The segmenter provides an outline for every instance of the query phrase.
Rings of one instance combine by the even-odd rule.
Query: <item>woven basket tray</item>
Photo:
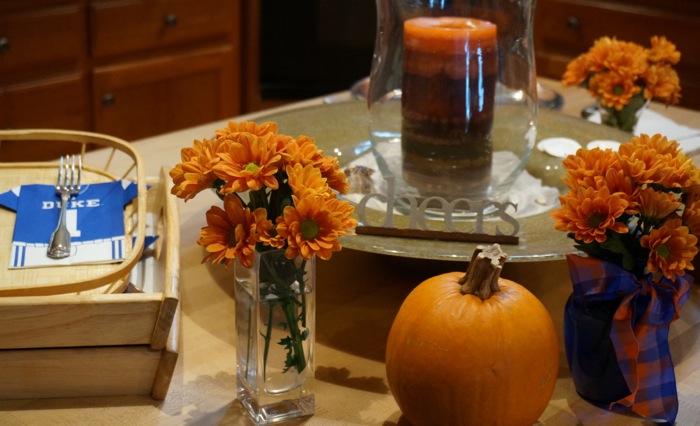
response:
[[[0,130],[0,140],[17,140],[26,141],[29,153],[32,141],[41,140],[52,140],[72,142],[81,146],[80,153],[83,160],[82,182],[95,183],[125,179],[137,182],[137,197],[126,206],[124,218],[127,248],[125,259],[118,263],[61,266],[20,269],[10,269],[8,265],[16,213],[0,208],[0,297],[11,296],[31,296],[65,294],[84,292],[113,293],[123,292],[128,284],[129,273],[138,261],[144,248],[147,205],[147,189],[143,163],[140,156],[128,142],[112,137],[94,133],[57,130]],[[22,162],[18,163],[0,163],[0,193],[23,184],[55,184],[59,162]],[[85,153],[88,145],[112,149],[106,164],[86,164]],[[116,170],[110,166],[117,156],[125,156],[128,161],[114,161],[129,166]]]

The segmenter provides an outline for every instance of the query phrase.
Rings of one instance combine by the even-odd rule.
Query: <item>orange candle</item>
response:
[[[404,46],[402,92],[402,148],[405,179],[427,195],[437,195],[452,198],[459,196],[473,197],[485,194],[490,181],[492,154],[491,135],[497,71],[497,25],[487,21],[460,17],[421,17],[407,20],[404,24]]]

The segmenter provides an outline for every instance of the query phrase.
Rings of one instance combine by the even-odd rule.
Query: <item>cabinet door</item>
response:
[[[45,9],[39,8],[16,13],[0,13],[0,86],[38,78],[43,78],[48,75],[74,72],[84,65],[86,54],[86,28],[83,9],[78,5],[68,5]]]
[[[93,73],[93,97],[94,129],[98,132],[112,135],[129,141],[238,115],[239,87],[233,50],[229,45],[175,56],[164,56],[153,59],[97,68]]]
[[[84,75],[71,75],[10,87],[4,92],[0,92],[0,125],[4,128],[47,128],[81,130],[90,130],[89,96],[87,90],[88,85]],[[53,159],[68,153],[69,148],[78,145],[64,142],[47,142],[5,141],[0,143],[0,161],[39,161]]]

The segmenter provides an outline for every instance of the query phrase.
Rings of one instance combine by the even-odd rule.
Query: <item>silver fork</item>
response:
[[[71,197],[79,193],[81,185],[82,163],[81,156],[72,155],[60,158],[57,182],[56,185],[56,192],[61,196],[61,207],[59,219],[57,226],[52,234],[47,251],[47,256],[51,258],[58,259],[68,257],[71,251],[70,234],[66,225],[66,213],[67,205]]]

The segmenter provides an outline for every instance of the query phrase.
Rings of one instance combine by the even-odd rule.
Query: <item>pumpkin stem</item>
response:
[[[465,275],[458,281],[462,285],[461,294],[471,294],[476,296],[483,300],[487,299],[494,293],[500,291],[498,282],[502,269],[507,257],[506,253],[502,251],[499,244],[494,244],[490,246],[485,246],[479,245],[474,252]]]

